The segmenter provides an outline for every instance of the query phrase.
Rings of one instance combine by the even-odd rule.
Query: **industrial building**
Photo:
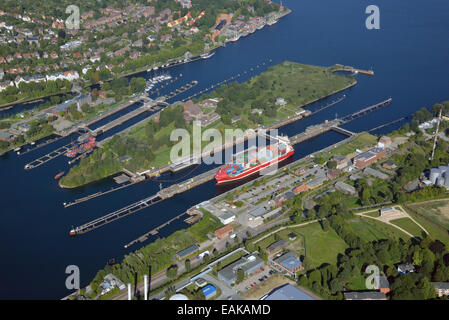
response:
[[[266,249],[269,254],[274,254],[286,247],[288,244],[288,242],[286,240],[282,239],[280,240],[275,242],[269,245]]]
[[[218,216],[218,218],[222,224],[226,225],[234,221],[235,221],[236,216],[233,214],[229,212],[227,212]]]
[[[339,170],[343,169],[348,166],[349,162],[349,159],[347,157],[340,155],[335,155],[331,160],[331,161],[335,161],[337,164],[336,169],[340,169]]]
[[[377,170],[373,169],[369,167],[368,167],[364,169],[364,174],[366,175],[370,175],[376,178],[383,180],[387,180],[389,177],[389,176]]]
[[[289,274],[290,275],[295,276],[297,272],[301,270],[303,268],[302,263],[296,253],[292,251],[290,251],[285,254],[273,260],[269,260],[271,266],[275,269],[281,272],[285,272]]]
[[[218,279],[224,282],[229,286],[233,284],[237,281],[237,271],[241,268],[244,272],[245,276],[253,273],[260,270],[264,265],[264,261],[260,257],[253,255],[249,255],[251,256],[246,256],[218,271]]]
[[[275,289],[266,296],[261,299],[262,300],[315,300],[314,298],[296,287],[290,284],[287,284],[282,286]]]
[[[180,251],[176,254],[179,259],[181,259],[185,258],[191,254],[199,249],[199,246],[197,245],[193,245],[189,247],[181,251]]]
[[[370,165],[378,160],[386,156],[386,150],[382,148],[375,147],[353,158],[353,163],[356,167],[360,168],[364,168]]]
[[[307,182],[306,184],[308,187],[308,188],[312,189],[316,188],[320,186],[327,180],[326,177],[317,177]]]
[[[430,169],[429,175],[429,179],[432,185],[441,186],[439,187],[445,186],[443,187],[449,188],[449,166],[441,166],[439,167]]]
[[[345,193],[347,193],[353,196],[357,195],[357,193],[356,189],[352,186],[340,181],[336,182],[335,185],[334,185],[336,189]]]
[[[217,292],[216,288],[210,284],[207,285],[201,289],[207,301],[207,299],[209,299],[214,298],[212,297],[216,296]]]
[[[234,231],[233,227],[231,225],[227,225],[223,227],[218,229],[214,232],[215,236],[219,239],[223,239],[231,235]]]

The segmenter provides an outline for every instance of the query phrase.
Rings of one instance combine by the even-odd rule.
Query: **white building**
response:
[[[227,212],[225,213],[224,213],[219,216],[218,217],[221,223],[225,225],[226,225],[235,221],[236,217],[234,214]]]
[[[6,82],[1,82],[0,85],[0,92],[1,92],[5,90],[10,86],[14,86],[14,82],[10,81],[4,81]]]

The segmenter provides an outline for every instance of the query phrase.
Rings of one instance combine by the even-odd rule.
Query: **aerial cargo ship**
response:
[[[238,154],[234,155],[233,162],[226,164],[220,168],[215,177],[217,184],[221,184],[240,180],[260,172],[263,169],[278,163],[290,157],[294,154],[294,150],[288,140],[282,137],[278,137],[278,142],[264,147],[247,150]]]
[[[67,151],[66,156],[70,158],[74,158],[76,155],[81,154],[89,150],[93,149],[96,145],[96,140],[93,136],[83,141],[75,143],[71,149]]]

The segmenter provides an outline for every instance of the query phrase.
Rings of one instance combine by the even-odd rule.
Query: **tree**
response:
[[[332,279],[329,284],[329,287],[332,293],[334,294],[343,290],[343,285],[336,279]]]
[[[185,262],[185,268],[188,273],[191,269],[191,264],[189,259],[186,259]]]
[[[178,270],[178,266],[176,265],[172,265],[174,266],[169,267],[166,272],[167,277],[171,279],[175,278],[177,275]]]
[[[236,282],[237,284],[241,283],[244,279],[245,276],[244,271],[243,269],[239,268],[237,271],[237,278]]]
[[[328,161],[326,165],[329,169],[336,169],[337,166],[337,162],[335,161]]]
[[[321,272],[318,270],[314,270],[309,274],[308,279],[309,277],[309,283],[313,283],[312,284],[316,282],[320,284],[322,279]]]

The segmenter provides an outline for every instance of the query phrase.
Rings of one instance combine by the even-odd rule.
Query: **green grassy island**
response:
[[[304,106],[340,91],[355,84],[356,80],[351,77],[347,77],[333,73],[333,68],[313,66],[290,62],[286,62],[271,67],[265,72],[244,83],[235,82],[222,86],[214,91],[193,101],[193,103],[199,103],[212,97],[220,100],[215,110],[221,119],[210,124],[207,128],[216,128],[223,133],[226,128],[239,128],[243,130],[263,126],[268,126],[281,120],[285,120],[298,114]],[[171,131],[176,128],[183,128],[191,132],[193,127],[184,117],[182,104],[178,103],[163,110],[160,114],[158,122],[151,120],[125,133],[117,135],[88,157],[84,159],[67,174],[60,182],[61,186],[69,188],[77,187],[110,176],[119,172],[124,168],[133,171],[143,171],[152,167],[156,168],[169,163],[170,149],[176,142],[170,141]],[[126,155],[132,159],[122,163],[117,159]],[[281,97],[286,103],[276,103]],[[231,121],[236,117],[240,117],[238,121]],[[211,110],[202,110],[205,114]]]

